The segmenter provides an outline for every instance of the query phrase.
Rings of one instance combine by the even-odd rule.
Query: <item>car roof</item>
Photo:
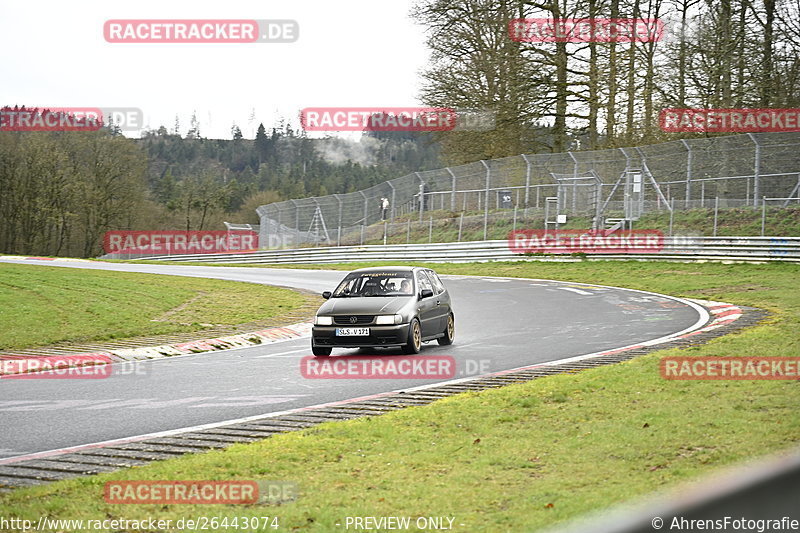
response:
[[[409,272],[421,269],[421,267],[401,266],[390,266],[386,267],[369,267],[353,270],[352,273],[359,273],[382,272]]]

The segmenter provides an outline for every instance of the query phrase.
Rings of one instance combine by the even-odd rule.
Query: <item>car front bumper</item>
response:
[[[408,341],[409,324],[398,325],[364,326],[369,328],[370,336],[336,336],[335,332],[338,326],[312,326],[312,347],[331,347],[354,348],[364,347],[397,346],[405,345]]]

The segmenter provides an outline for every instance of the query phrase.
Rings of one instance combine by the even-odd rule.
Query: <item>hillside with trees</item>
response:
[[[419,169],[439,168],[438,147],[429,134],[365,132],[359,141],[336,138],[312,139],[286,125],[278,125],[269,132],[260,124],[255,139],[244,139],[239,128],[233,128],[231,140],[203,138],[195,124],[184,137],[163,127],[144,133],[140,139],[128,139],[112,128],[83,132],[0,132],[0,252],[35,255],[95,256],[101,253],[102,237],[107,230],[224,230],[223,222],[258,223],[255,207],[271,202],[341,192],[352,192]]]

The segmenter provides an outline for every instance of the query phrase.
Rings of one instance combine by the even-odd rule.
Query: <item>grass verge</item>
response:
[[[0,349],[16,349],[65,342],[79,342],[125,338],[144,335],[199,331],[211,326],[230,325],[262,320],[291,311],[305,302],[302,295],[291,290],[247,283],[185,277],[24,265],[0,264]]]
[[[665,381],[660,378],[658,362],[664,355],[730,356],[763,355],[789,356],[798,354],[800,315],[799,267],[790,264],[748,265],[649,263],[626,262],[551,264],[530,262],[432,266],[442,273],[535,277],[624,286],[676,295],[714,299],[770,309],[774,315],[762,325],[685,350],[663,350],[624,363],[477,393],[469,393],[379,417],[324,425],[252,444],[108,474],[15,491],[0,497],[5,516],[36,520],[40,515],[68,519],[136,518],[153,517],[176,520],[188,516],[278,516],[282,531],[342,531],[345,516],[454,516],[454,530],[474,532],[531,531],[701,476],[725,465],[795,445],[800,441],[800,381]],[[298,482],[301,494],[296,502],[275,506],[109,505],[102,499],[103,482],[114,479],[268,479]]]

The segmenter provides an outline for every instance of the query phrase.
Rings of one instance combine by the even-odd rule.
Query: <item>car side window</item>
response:
[[[417,280],[420,293],[424,289],[429,289],[435,292],[431,283],[428,277],[424,271],[417,271]]]
[[[440,294],[445,291],[445,287],[435,272],[431,270],[427,270],[426,272],[431,281],[434,288],[435,294]]]

